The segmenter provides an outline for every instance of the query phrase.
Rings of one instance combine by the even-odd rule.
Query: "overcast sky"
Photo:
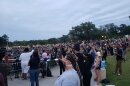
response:
[[[42,39],[46,39],[56,37],[60,37],[63,35],[69,34],[68,33],[70,29],[71,31],[71,27],[74,26],[78,25],[83,22],[90,21],[91,21],[98,26],[110,23],[114,23],[118,25],[123,23],[128,25],[129,24],[130,26],[130,21],[128,17],[130,14],[130,0],[0,0],[0,36],[4,35],[2,34],[6,34],[10,37],[10,41],[19,40],[32,40],[37,39],[35,40]]]

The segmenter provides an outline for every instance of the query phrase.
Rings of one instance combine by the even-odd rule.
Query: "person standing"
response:
[[[107,54],[107,49],[105,49],[107,48],[103,49],[103,53],[102,58],[104,60],[106,60]]]
[[[7,80],[7,76],[8,75],[11,68],[10,67],[8,64],[5,63],[3,63],[3,61],[2,60],[4,56],[5,56],[0,54],[0,73],[1,73],[1,80],[2,80],[2,83],[1,84],[4,84],[4,86],[8,86],[8,80]],[[0,86],[2,86],[2,85],[0,85]],[[5,79],[3,80],[3,79]],[[3,78],[2,78],[3,77]],[[4,82],[3,82],[4,81]]]
[[[4,82],[4,77],[2,73],[0,73],[0,86],[5,86],[5,82],[4,84],[5,80]]]
[[[78,69],[79,77],[80,75],[81,86],[83,86],[85,80],[84,76],[85,77],[84,71],[85,73],[84,68],[85,70],[84,66],[85,68],[84,63],[84,57],[82,53],[80,53],[80,44],[76,43],[78,44],[75,44],[73,50],[74,48],[74,52],[73,53],[77,62]]]
[[[113,56],[114,54],[114,50],[113,45],[110,45],[109,47],[110,55]]]
[[[29,68],[28,64],[30,57],[32,54],[34,50],[33,49],[30,53],[29,50],[29,48],[25,48],[24,51],[25,52],[21,54],[19,60],[21,61],[22,75],[23,80],[27,79],[27,75]]]
[[[91,69],[94,61],[93,62],[94,59],[91,54],[86,54],[85,52],[84,56],[85,60],[84,65],[84,72],[85,70],[84,75],[84,79],[83,83],[84,81],[84,86],[90,86],[91,79],[92,75]]]
[[[95,61],[96,56],[96,52],[95,45],[93,45],[92,47],[91,45],[91,49],[89,53],[90,55],[91,53],[91,55]],[[94,63],[94,62],[93,61],[93,63]]]
[[[63,58],[61,60],[63,61],[65,68],[65,72],[63,73],[62,74],[56,81],[54,86],[80,86],[80,79],[76,70],[76,62],[72,55],[70,54],[66,55],[66,58],[61,57]]]
[[[94,64],[93,66],[95,71],[96,76],[95,81],[97,81],[97,85],[101,84],[100,83],[100,78],[101,74],[100,76],[101,63],[101,52],[98,50],[97,49],[97,53]]]
[[[58,57],[59,61],[58,59],[58,63],[60,68],[60,76],[65,70],[64,65],[61,59],[62,59],[62,55],[65,59],[66,53],[66,52],[64,48],[65,47],[62,47],[59,53],[60,53]]]
[[[48,56],[46,51],[44,50],[43,49],[42,58],[43,59],[45,60],[43,61],[47,61],[48,60]]]
[[[39,82],[38,78],[39,74],[40,70],[39,72],[40,59],[38,54],[38,50],[34,50],[33,54],[31,56],[28,64],[30,67],[29,71],[30,77],[31,86],[34,86],[34,83],[36,83],[36,86],[39,86]]]
[[[115,72],[113,72],[119,76],[122,74],[122,66],[123,54],[123,50],[121,45],[118,45],[117,49],[116,58],[116,65]]]

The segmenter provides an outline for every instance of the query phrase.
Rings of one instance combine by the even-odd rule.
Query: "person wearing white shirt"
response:
[[[23,79],[27,79],[27,75],[29,68],[28,63],[30,59],[30,57],[32,54],[34,50],[33,49],[30,53],[29,50],[30,49],[26,48],[24,49],[24,53],[21,54],[19,59],[21,62],[22,73],[22,77]]]

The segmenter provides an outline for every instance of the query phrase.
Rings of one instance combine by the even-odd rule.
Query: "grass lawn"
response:
[[[114,72],[116,63],[115,57],[108,57],[107,60],[107,64],[108,62],[107,67],[107,77],[110,81],[110,83],[116,86],[130,86],[130,51],[128,51],[127,54],[127,61],[124,62],[124,60],[122,64],[123,72],[121,76],[118,76],[111,73]]]

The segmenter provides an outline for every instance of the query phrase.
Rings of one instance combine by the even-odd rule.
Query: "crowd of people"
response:
[[[102,68],[105,68],[105,65],[102,64],[102,61],[107,61],[107,56],[109,55],[114,56],[115,54],[116,58],[116,65],[115,70],[113,73],[118,75],[118,76],[122,75],[122,61],[125,60],[123,61],[127,60],[126,53],[126,49],[129,48],[130,40],[129,40],[125,38],[121,38],[119,39],[103,40],[83,41],[74,42],[66,43],[52,44],[35,46],[27,47],[17,47],[13,48],[13,47],[8,50],[8,52],[4,53],[4,55],[1,54],[0,57],[0,86],[8,86],[7,81],[7,77],[11,69],[9,64],[16,61],[19,61],[21,66],[22,79],[25,80],[27,79],[27,74],[29,73],[30,80],[31,86],[39,86],[39,81],[38,79],[40,71],[40,65],[41,61],[47,62],[49,60],[54,60],[59,64],[60,72],[58,79],[56,80],[54,85],[57,86],[91,86],[92,70],[95,72],[96,76],[94,80],[98,86],[100,85],[101,77],[100,79],[101,74],[100,72]],[[14,60],[8,60],[10,59],[16,59]],[[49,69],[50,70],[48,66],[47,69]]]

